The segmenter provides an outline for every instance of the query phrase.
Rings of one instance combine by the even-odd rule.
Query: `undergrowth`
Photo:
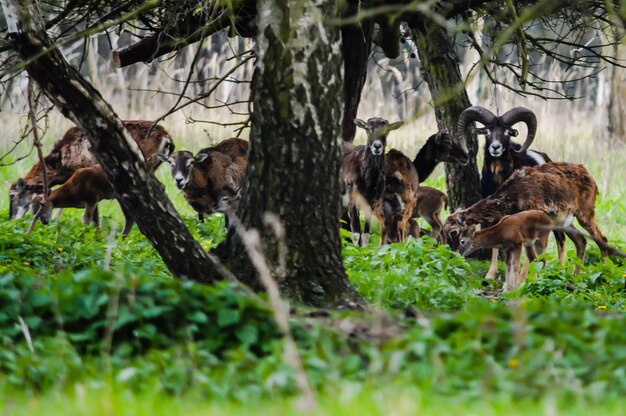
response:
[[[623,318],[626,284],[624,263],[601,259],[594,247],[578,276],[571,273],[575,260],[570,258],[566,267],[558,266],[551,251],[532,266],[527,284],[515,293],[494,297],[500,283],[484,284],[485,262],[468,261],[428,237],[382,247],[358,248],[346,242],[343,255],[350,279],[375,312],[330,312],[314,319],[306,308],[295,308],[291,324],[309,378],[318,392],[332,391],[352,382],[366,390],[381,384],[415,386],[425,392],[469,399],[491,395],[541,400],[547,391],[595,402],[626,395],[626,322]],[[251,296],[228,283],[206,286],[171,278],[147,240],[135,229],[125,241],[115,236],[108,248],[112,222],[110,217],[101,230],[81,225],[77,213],[67,212],[56,225],[38,226],[31,235],[24,234],[30,220],[0,222],[0,390],[9,395],[14,391],[37,393],[60,392],[85,384],[96,389],[126,389],[135,393],[192,394],[245,403],[294,395],[293,371],[283,363],[281,339],[263,297]],[[214,217],[202,225],[190,217],[185,222],[208,249],[223,238],[223,219]],[[109,249],[111,270],[104,270]]]
[[[210,286],[153,276],[130,266],[116,273],[93,269],[44,277],[5,275],[0,281],[0,389],[38,392],[65,389],[79,383],[113,383],[139,393],[159,391],[172,394],[194,391],[205,396],[243,401],[294,393],[293,372],[282,362],[280,336],[263,299],[249,296],[227,283]],[[478,398],[486,393],[506,394],[516,398],[540,398],[546,390],[582,395],[591,400],[617,398],[626,393],[626,348],[626,323],[621,314],[580,302],[565,304],[549,299],[519,298],[513,301],[472,301],[457,313],[444,313],[431,309],[408,315],[390,310],[386,314],[336,313],[323,318],[311,318],[306,309],[297,309],[291,325],[311,381],[319,391],[353,381],[370,387],[382,382],[414,385],[439,394]],[[374,330],[382,324],[386,330]]]
[[[466,403],[484,400],[545,403],[555,397],[562,406],[617,402],[626,392],[626,319],[626,262],[600,258],[597,247],[589,247],[585,264],[579,264],[570,248],[566,266],[558,266],[553,244],[531,267],[527,282],[518,290],[503,296],[500,281],[483,282],[488,262],[465,259],[426,236],[399,244],[361,248],[344,242],[343,256],[349,278],[370,306],[370,311],[314,311],[294,306],[290,324],[308,376],[322,403],[350,403],[355,396],[361,405],[382,386],[429,398],[416,409],[432,406],[434,396],[450,405],[452,399]],[[102,229],[82,225],[78,210],[66,210],[61,219],[46,226],[38,223],[31,235],[25,235],[31,218],[8,222],[5,194],[0,194],[0,339],[0,411],[7,398],[29,401],[55,397],[102,395],[114,402],[145,397],[193,397],[241,404],[234,412],[245,414],[251,403],[268,403],[269,409],[296,394],[293,371],[284,364],[281,338],[263,295],[254,296],[227,282],[208,287],[172,278],[153,248],[136,227],[124,241],[118,236],[123,222],[116,201],[101,204]],[[222,216],[214,216],[201,224],[162,171],[160,175],[189,229],[206,250],[216,246],[225,236]],[[609,233],[613,244],[624,247],[619,241],[623,204],[600,199],[598,211],[603,213],[604,222],[616,225]],[[571,273],[577,263],[582,268],[578,276]]]

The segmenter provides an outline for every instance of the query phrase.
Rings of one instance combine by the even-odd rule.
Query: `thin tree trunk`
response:
[[[341,64],[341,46],[338,28],[325,24],[324,18],[337,15],[336,0],[259,0],[257,9],[265,11],[259,15],[258,60],[254,80],[254,110],[247,178],[239,214],[244,227],[260,229],[263,239],[263,250],[286,297],[314,306],[353,306],[363,301],[348,281],[342,261],[339,222],[340,213],[341,125],[343,109]],[[230,234],[222,253],[230,258],[227,263],[241,279],[254,287],[259,287],[258,280],[236,236]],[[266,213],[273,213],[284,228],[284,238],[277,238],[265,222]]]
[[[368,59],[371,50],[372,36],[374,26],[374,22],[368,18],[362,21],[354,24],[346,25],[341,28],[342,46],[344,65],[344,95],[343,140],[351,142],[355,139],[356,127],[353,120],[357,117],[362,90],[366,80]],[[354,0],[348,3],[348,9],[344,12],[344,16],[352,16],[357,13],[359,2]]]
[[[121,206],[137,223],[141,231],[156,249],[171,272],[178,277],[185,276],[194,280],[208,282],[217,277],[216,268],[208,255],[185,227],[161,185],[148,168],[138,146],[108,103],[101,96],[63,57],[61,53],[52,43],[45,31],[44,24],[39,11],[32,0],[0,0],[7,18],[11,44],[25,62],[27,72],[63,114],[71,119],[86,132],[93,152],[114,188]]]
[[[446,29],[429,20],[421,20],[413,32],[422,66],[421,70],[423,79],[427,82],[431,95],[439,130],[449,132],[452,136],[457,136],[457,122],[462,111],[471,105],[463,83],[459,67],[460,60]],[[465,166],[446,164],[446,175],[450,205],[453,210],[459,207],[467,207],[480,199],[479,176],[476,161],[476,156],[478,148],[476,137],[473,133],[467,136],[470,155],[470,162]]]
[[[611,64],[609,68],[610,80],[610,86],[608,108],[607,107],[608,121],[607,130],[609,139],[615,139],[626,143],[626,69]],[[614,56],[622,63],[626,58],[626,37],[622,39],[622,43],[614,46]]]

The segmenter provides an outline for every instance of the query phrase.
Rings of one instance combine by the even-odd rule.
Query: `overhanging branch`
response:
[[[113,52],[112,57],[113,63],[116,68],[122,68],[140,62],[149,62],[168,53],[173,52],[229,27],[233,27],[232,31],[244,37],[252,37],[256,35],[256,6],[254,0],[246,0],[240,2],[239,6],[232,9],[224,8],[215,9],[211,12],[197,17],[193,15],[183,19],[180,23],[163,29],[157,33],[150,35],[127,47],[119,49]]]
[[[113,65],[117,68],[122,68],[138,62],[150,62],[155,59],[168,53],[175,51],[200,40],[227,27],[231,23],[229,18],[223,11],[216,19],[205,26],[182,38],[179,38],[171,34],[164,32],[148,36],[137,42],[127,47],[113,51],[112,56]]]

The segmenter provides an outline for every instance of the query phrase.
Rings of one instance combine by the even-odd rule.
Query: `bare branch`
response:
[[[7,163],[2,162],[15,151],[15,149],[27,139],[31,133],[32,129],[32,125],[26,127],[23,131],[18,140],[14,141],[12,145],[5,153],[0,156],[0,167],[10,166],[15,164],[20,161],[30,157],[34,148],[35,147],[31,146],[29,151],[23,155],[18,157]],[[36,122],[39,123],[43,119],[47,119],[48,113],[53,109],[52,105],[44,110],[42,115],[37,118]]]
[[[506,0],[507,8],[513,19],[516,24],[518,39],[518,45],[520,52],[520,57],[522,61],[522,71],[520,83],[524,91],[528,76],[528,52],[526,46],[526,39],[524,30],[523,25],[519,22],[519,18],[516,10],[512,0]]]
[[[270,266],[262,248],[261,238],[258,230],[254,229],[247,230],[233,211],[228,211],[229,221],[242,242],[268,296],[272,312],[277,325],[283,334],[283,356],[286,363],[293,368],[296,379],[296,384],[300,392],[302,410],[313,410],[316,406],[316,398],[307,376],[289,326],[289,308],[285,301],[281,298],[279,285],[272,275]],[[265,213],[265,219],[266,223],[274,233],[279,242],[279,264],[277,270],[280,278],[284,279],[285,262],[287,246],[284,240],[284,230],[276,215]]]
[[[188,106],[199,101],[204,99],[208,97],[216,90],[219,85],[227,79],[240,67],[244,65],[256,56],[252,55],[245,58],[232,68],[223,76],[219,79],[217,83],[212,86],[206,93],[200,95],[194,99],[188,101],[180,105],[175,106],[171,108],[168,112],[161,116],[156,120],[154,122],[155,126],[157,124],[171,114]]]
[[[34,91],[33,80],[29,78],[28,87],[28,103],[29,107],[28,116],[32,127],[33,139],[33,144],[36,148],[38,157],[42,167],[43,179],[43,193],[44,203],[46,202],[49,195],[49,184],[46,165],[42,149],[42,145],[40,140],[36,117],[36,101]]]
[[[31,354],[35,354],[35,350],[32,342],[32,338],[28,327],[22,316],[18,316],[18,325],[23,334],[28,346],[29,350]]]
[[[194,69],[199,58],[201,53],[202,47],[204,41],[204,37],[200,42],[200,45],[197,50],[195,54],[192,62],[190,66],[188,75],[184,84],[183,89],[178,96],[177,100],[166,114],[153,123],[147,134],[148,137],[152,130],[159,122],[165,118],[174,111],[185,95],[185,93],[189,85],[189,83],[194,72]]]

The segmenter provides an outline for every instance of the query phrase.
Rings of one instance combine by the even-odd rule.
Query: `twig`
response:
[[[183,89],[178,96],[177,100],[169,110],[165,114],[155,121],[148,131],[145,137],[149,137],[152,130],[157,124],[158,122],[163,120],[169,115],[173,113],[184,97],[193,75],[195,67],[201,55],[202,47],[204,43],[205,37],[202,37],[198,48],[191,63],[188,75],[184,84]]]
[[[37,150],[39,160],[42,166],[43,178],[43,187],[44,203],[46,202],[49,195],[49,186],[47,174],[47,170],[43,153],[37,125],[36,114],[36,104],[34,94],[33,80],[29,78],[28,87],[28,99],[29,107],[28,116],[31,123],[34,142],[33,143]]]
[[[6,152],[0,156],[0,167],[4,167],[13,165],[18,162],[27,158],[31,155],[33,149],[31,146],[29,152],[22,156],[17,157],[10,162],[6,163],[2,162],[11,154],[12,154],[19,145],[26,140],[31,132],[32,128],[25,127],[22,132],[20,138],[14,141],[10,148]],[[48,113],[55,107],[51,106],[45,109],[43,115],[37,118],[37,122],[41,121],[42,119],[47,120],[47,118]],[[46,122],[47,127],[47,121]]]
[[[238,139],[246,128],[250,128],[251,124],[251,116],[249,116],[245,122],[238,128],[233,131],[236,133],[236,136]]]
[[[110,265],[112,256],[112,252],[116,244],[117,220],[113,220],[112,227],[109,233],[108,240],[103,264],[103,268],[108,271],[110,269]]]
[[[37,221],[42,214],[43,213],[44,205],[42,204],[41,203],[40,207],[33,217],[33,218],[26,233],[27,235],[31,234]]]
[[[223,122],[208,120],[204,120],[196,119],[190,116],[189,116],[187,117],[186,118],[186,122],[190,124],[195,123],[202,123],[207,124],[218,125],[223,127],[234,126],[239,126],[243,125],[245,129],[247,125],[247,120],[234,122]]]
[[[302,411],[310,411],[316,407],[316,399],[303,366],[301,358],[289,327],[289,310],[286,303],[282,300],[278,284],[272,275],[269,264],[263,251],[259,232],[255,229],[246,230],[237,216],[233,212],[228,211],[229,220],[242,242],[255,269],[268,295],[273,315],[276,322],[283,335],[284,348],[283,357],[286,363],[292,367],[295,373],[296,383],[301,395],[298,405]],[[272,214],[265,214],[265,220],[276,233],[278,239],[284,239],[284,232],[281,225],[276,227],[279,218]],[[283,262],[281,252],[279,247],[279,262]],[[285,266],[281,264],[279,268]]]
[[[110,362],[110,356],[115,328],[115,322],[117,321],[119,306],[119,301],[121,289],[121,283],[122,277],[118,275],[113,295],[112,293],[108,306],[106,317],[105,332],[103,338],[103,344],[102,355],[105,362],[105,366],[108,370]],[[108,239],[103,266],[104,270],[110,270],[110,265],[112,256],[112,252],[116,244],[117,220],[114,220],[108,236]]]
[[[105,332],[103,337],[102,356],[105,363],[105,368],[109,369],[110,361],[110,356],[115,328],[115,324],[118,317],[119,304],[121,289],[122,277],[118,274],[115,284],[114,290],[111,295],[107,309],[105,328]]]
[[[519,78],[522,89],[525,90],[529,70],[528,69],[528,53],[526,43],[527,42],[523,26],[521,23],[517,24],[519,20],[518,15],[512,0],[506,0],[507,8],[517,26],[519,56],[521,60],[522,73],[520,78]]]
[[[6,150],[8,151],[0,157],[0,167],[10,166],[16,163],[29,157],[32,152],[32,147],[29,152],[24,155],[19,157],[8,163],[1,162],[12,153],[28,136],[24,135],[17,140],[13,142],[13,144],[10,149]]]
[[[172,107],[168,112],[160,117],[154,121],[154,125],[164,120],[168,116],[173,113],[177,111],[203,99],[207,98],[216,90],[219,85],[227,79],[233,73],[239,68],[246,64],[250,60],[254,58],[254,56],[250,56],[240,61],[236,66],[231,69],[223,76],[219,79],[217,83],[210,88],[206,93],[202,94],[195,98],[177,106]]]
[[[277,245],[278,265],[275,271],[279,282],[283,282],[286,278],[286,267],[287,253],[288,249],[285,238],[285,229],[281,222],[279,217],[275,214],[268,212],[263,215],[263,223],[271,229],[277,240]]]
[[[21,316],[18,316],[18,318],[19,326],[24,336],[27,343],[29,349],[32,354],[36,353],[35,352],[30,333],[29,329],[27,325]]]
[[[31,234],[33,230],[37,220],[43,212],[43,208],[49,195],[49,189],[46,165],[38,132],[36,116],[35,117],[36,109],[36,105],[35,101],[33,83],[32,79],[29,79],[28,88],[28,98],[29,108],[28,115],[31,123],[34,140],[34,145],[37,150],[38,157],[42,167],[43,177],[43,200],[39,209],[31,222],[27,231],[27,234]]]

